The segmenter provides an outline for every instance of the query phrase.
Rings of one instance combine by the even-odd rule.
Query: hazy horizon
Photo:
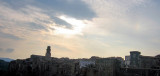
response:
[[[159,48],[160,42],[160,9],[159,0],[0,0],[0,57],[3,57],[15,59],[22,59],[30,57],[31,54],[40,55],[45,55],[46,49],[48,45],[51,46],[51,56],[61,58],[59,57],[80,58],[90,58],[91,56],[108,57],[116,56],[123,57],[129,54],[130,51],[140,51],[142,55],[153,56],[160,54],[160,46]]]

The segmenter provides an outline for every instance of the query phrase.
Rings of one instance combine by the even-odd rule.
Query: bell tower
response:
[[[46,55],[44,56],[49,57],[51,57],[51,52],[50,54],[51,50],[51,47],[49,45],[46,50]]]

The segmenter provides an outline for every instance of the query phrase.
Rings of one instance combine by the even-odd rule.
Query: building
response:
[[[20,59],[12,61],[11,62],[9,65],[9,76],[160,76],[160,55],[155,56],[142,56],[140,52],[138,51],[131,51],[129,56],[126,56],[124,62],[123,58],[119,57],[112,57],[104,58],[93,56],[91,58],[87,59],[87,58],[78,59],[74,59],[64,58],[66,57],[59,58],[51,57],[51,48],[52,47],[48,46],[46,51],[46,55],[45,56],[35,55],[31,55],[31,57],[26,59]],[[125,68],[124,66],[125,63]]]
[[[131,51],[130,54],[130,67],[134,68],[138,68],[140,65],[140,55],[141,53],[137,51]]]
[[[96,57],[94,56],[88,59],[75,59],[63,58],[59,58],[51,57],[51,47],[49,46],[48,45],[45,56],[35,55],[31,55],[31,57],[26,59],[20,59],[13,61],[9,64],[9,73],[7,74],[11,74],[8,76],[118,76],[118,74],[120,71],[121,65],[122,65],[124,61],[123,58],[119,57],[114,57],[104,58]]]
[[[49,57],[51,57],[51,52],[50,54],[51,50],[50,46],[48,46],[46,50],[46,55],[44,56]]]
[[[128,68],[150,68],[155,67],[159,64],[156,62],[160,59],[158,57],[148,56],[143,56],[139,54],[142,54],[138,51],[131,51],[130,54],[130,56],[125,56],[125,67]]]
[[[125,66],[127,69],[130,65],[130,56],[125,56]]]
[[[95,65],[95,61],[88,59],[83,59],[79,61],[79,64],[80,68],[86,67],[90,65]]]

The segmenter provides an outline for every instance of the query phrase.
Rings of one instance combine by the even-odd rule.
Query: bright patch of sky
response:
[[[83,22],[85,21],[79,20],[78,20],[74,18],[63,16],[59,16],[58,18],[63,20],[70,24],[71,26],[72,24],[72,29],[69,29],[65,27],[56,26],[52,25],[54,26],[50,26],[54,29],[55,29],[55,33],[56,35],[61,34],[70,36],[71,35],[76,35],[77,34],[82,35],[82,29],[87,25]]]

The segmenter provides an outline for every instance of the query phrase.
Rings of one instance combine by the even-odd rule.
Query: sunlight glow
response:
[[[74,19],[76,18],[73,18],[65,16],[59,16],[58,18],[62,19],[63,20],[72,25],[72,29],[69,29],[63,26],[64,27],[56,26],[51,26],[55,29],[55,33],[58,34],[70,35],[74,35],[77,34],[82,35],[82,29],[87,25],[83,22],[85,21]]]

